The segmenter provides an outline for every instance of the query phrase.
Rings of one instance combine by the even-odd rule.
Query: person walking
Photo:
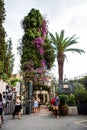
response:
[[[40,111],[40,106],[42,105],[41,101],[39,97],[37,97],[38,105],[38,109],[37,107],[38,111],[39,113]]]
[[[52,99],[54,100],[53,105],[53,116],[59,118],[59,108],[60,100],[57,94],[54,95],[56,96]]]
[[[20,98],[19,94],[16,98],[15,107],[13,114],[13,119],[14,119],[16,114],[18,114],[18,119],[21,119],[20,115],[21,117],[21,110],[22,108],[20,99],[19,96]]]
[[[37,113],[38,109],[38,101],[36,96],[33,101],[33,107],[34,113]]]
[[[4,108],[2,95],[0,92],[0,127],[1,129],[1,125],[3,116],[3,110]]]
[[[5,95],[3,95],[2,98],[3,106],[2,119],[2,123],[4,123],[4,113],[6,106],[6,102]]]

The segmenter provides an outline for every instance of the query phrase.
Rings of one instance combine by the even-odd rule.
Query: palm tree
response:
[[[76,35],[73,35],[73,36],[69,38],[69,37],[64,38],[64,30],[61,30],[61,32],[59,36],[57,32],[56,31],[55,36],[53,34],[49,32],[51,39],[52,44],[53,42],[54,47],[57,52],[57,56],[58,66],[59,82],[63,81],[63,71],[64,61],[66,56],[65,52],[69,52],[67,51],[74,52],[78,52],[79,54],[84,53],[85,53],[85,51],[77,48],[70,48],[71,45],[79,43],[77,41],[78,38],[75,38]]]

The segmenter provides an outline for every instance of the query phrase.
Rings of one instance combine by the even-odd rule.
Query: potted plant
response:
[[[68,109],[67,100],[68,96],[64,94],[61,94],[60,96],[59,94],[60,102],[59,108],[61,116],[62,115],[67,115],[68,113]]]

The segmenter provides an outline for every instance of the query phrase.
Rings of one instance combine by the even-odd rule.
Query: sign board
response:
[[[74,93],[74,87],[73,83],[69,82],[64,82],[66,83],[59,83],[58,86],[58,93],[63,93],[67,94]]]

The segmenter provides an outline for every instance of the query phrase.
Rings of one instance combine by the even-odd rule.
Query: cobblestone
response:
[[[44,108],[45,109],[41,108],[39,113],[33,113],[29,115],[23,115],[21,116],[21,120],[17,119],[17,117],[16,115],[16,119],[13,120],[11,115],[5,115],[4,120],[5,118],[5,122],[6,123],[2,124],[2,128],[0,129],[5,130],[87,130],[87,116],[85,115],[86,116],[82,115],[62,116],[57,119],[58,118],[53,118],[52,114],[48,109]]]

